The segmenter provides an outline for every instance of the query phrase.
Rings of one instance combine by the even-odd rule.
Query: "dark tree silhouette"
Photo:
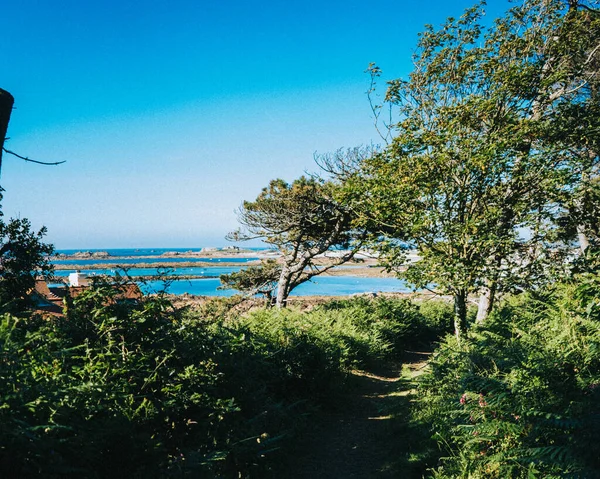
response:
[[[1,175],[2,161],[2,156],[4,152],[12,155],[22,160],[43,165],[56,165],[64,163],[66,161],[52,162],[43,162],[25,157],[5,148],[4,144],[7,138],[6,136],[11,115],[14,103],[14,97],[7,91],[0,88],[0,173]]]
[[[14,97],[8,92],[0,88],[0,171],[1,173],[2,161],[2,157],[4,148],[4,144],[12,110],[14,102]]]

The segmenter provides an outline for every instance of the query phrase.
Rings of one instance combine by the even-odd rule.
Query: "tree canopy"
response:
[[[364,161],[356,174],[348,176],[347,185],[360,200],[364,219],[377,222],[388,240],[378,244],[390,269],[403,266],[403,246],[397,240],[405,240],[417,246],[422,259],[401,273],[419,288],[433,283],[440,291],[454,295],[457,335],[466,328],[466,305],[469,294],[481,292],[487,299],[486,310],[491,310],[495,292],[500,288],[510,289],[524,283],[531,285],[541,278],[542,264],[557,254],[557,219],[560,215],[572,223],[576,218],[568,210],[582,211],[575,195],[597,175],[598,88],[598,59],[600,55],[600,18],[575,0],[567,5],[559,0],[529,0],[511,9],[489,28],[483,27],[484,2],[466,11],[459,19],[450,18],[438,30],[429,25],[421,35],[413,61],[415,66],[409,78],[389,81],[385,100],[397,109],[398,123],[393,126],[393,140],[382,152]],[[578,231],[585,236],[592,226],[597,219],[578,225]],[[371,64],[370,71],[374,79],[381,75],[380,68]]]
[[[280,179],[273,180],[262,191],[254,201],[245,201],[238,213],[238,218],[244,229],[229,234],[229,238],[236,241],[260,238],[266,243],[273,246],[281,255],[279,276],[277,283],[276,306],[283,307],[290,293],[294,288],[313,277],[352,258],[361,246],[365,235],[353,227],[354,213],[335,197],[340,186],[332,182],[304,176],[290,183]],[[319,265],[317,257],[332,249],[345,250],[326,265]]]
[[[252,265],[239,271],[220,276],[221,285],[220,289],[234,289],[251,296],[259,294],[266,298],[269,304],[273,302],[277,288],[278,280],[281,274],[281,266],[273,259],[262,260],[260,265]]]
[[[3,222],[1,210],[0,213],[0,309],[14,312],[22,310],[27,303],[28,295],[35,285],[36,277],[41,276],[47,276],[51,274],[53,269],[49,259],[54,250],[53,246],[42,242],[47,230],[43,228],[36,232],[32,231],[30,222],[26,219],[12,219],[7,223]]]

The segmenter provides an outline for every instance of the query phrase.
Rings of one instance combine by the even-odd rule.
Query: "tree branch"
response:
[[[65,161],[53,162],[44,162],[36,160],[31,159],[27,157],[22,156],[14,152],[9,150],[4,147],[1,147],[3,151],[16,157],[25,161],[43,165],[50,165],[48,166],[58,165],[66,162],[66,159]]]

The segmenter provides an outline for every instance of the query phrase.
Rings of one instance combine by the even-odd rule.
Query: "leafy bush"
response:
[[[452,305],[432,302],[425,305],[416,305],[405,299],[374,298],[358,298],[346,300],[334,300],[323,304],[308,312],[302,312],[291,309],[260,309],[245,316],[212,325],[220,329],[220,335],[229,335],[222,353],[246,359],[245,363],[237,360],[226,376],[235,378],[234,383],[239,385],[240,390],[250,388],[249,381],[254,381],[258,378],[272,397],[294,401],[303,398],[316,398],[327,396],[332,389],[344,379],[344,372],[352,368],[369,366],[385,360],[399,357],[407,347],[412,347],[436,339],[444,332],[450,332],[452,325]],[[217,362],[222,365],[228,363],[224,357]]]
[[[207,474],[216,469],[212,461],[216,453],[225,448],[231,434],[223,418],[237,410],[231,399],[218,395],[219,374],[207,351],[211,340],[208,332],[198,329],[189,332],[177,317],[168,312],[168,304],[160,298],[153,298],[140,304],[109,301],[111,294],[106,285],[91,289],[77,297],[67,317],[49,321],[34,319],[19,321],[5,315],[0,336],[3,355],[0,366],[2,386],[1,473],[7,477],[26,477],[40,475],[47,477],[105,477],[110,475],[156,477],[158,471],[168,472],[182,467],[177,463],[185,459],[185,470],[203,469]]]
[[[438,339],[447,333],[452,331],[453,315],[452,305],[443,301],[433,300],[415,303],[405,299],[398,299],[382,297],[373,299],[362,297],[358,297],[347,300],[330,301],[322,306],[323,311],[339,311],[350,320],[366,334],[376,334],[389,344],[388,349],[395,354],[400,354],[406,348],[422,346]]]
[[[177,310],[160,294],[137,301],[124,300],[115,285],[99,281],[68,304],[66,317],[49,319],[0,316],[0,477],[167,477],[187,475],[194,477],[263,477],[277,449],[306,419],[306,413],[333,398],[349,369],[398,355],[406,345],[428,338],[446,319],[445,307],[416,306],[404,300],[364,299],[333,302],[307,313],[291,310],[259,310],[240,317],[226,311],[230,301],[211,302],[198,312]]]
[[[51,276],[53,269],[48,257],[54,252],[53,246],[42,242],[47,230],[43,228],[36,232],[31,230],[31,223],[26,219],[12,219],[6,224],[2,219],[2,212],[0,209],[0,312],[18,313],[27,304],[27,292],[33,288],[37,276]],[[0,200],[2,199],[1,188],[0,189]]]
[[[579,274],[573,281],[537,295],[524,295],[508,300],[484,327],[474,328],[466,341],[459,346],[450,336],[438,350],[431,364],[431,371],[421,383],[416,419],[429,426],[445,457],[433,473],[433,477],[506,478],[561,477],[596,477],[600,467],[600,407],[600,324],[597,320],[594,305],[600,295],[597,281],[584,281]],[[596,291],[589,291],[594,283]]]

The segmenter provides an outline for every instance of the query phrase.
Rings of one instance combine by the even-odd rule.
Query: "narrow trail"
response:
[[[412,379],[423,372],[429,352],[407,352],[402,363],[390,363],[380,370],[352,371],[347,391],[337,399],[330,409],[321,411],[313,417],[313,426],[298,438],[292,453],[276,476],[287,479],[388,478],[409,478],[405,471],[400,470],[400,459],[407,454],[406,422],[393,418],[407,413]],[[406,370],[403,376],[403,364]]]

